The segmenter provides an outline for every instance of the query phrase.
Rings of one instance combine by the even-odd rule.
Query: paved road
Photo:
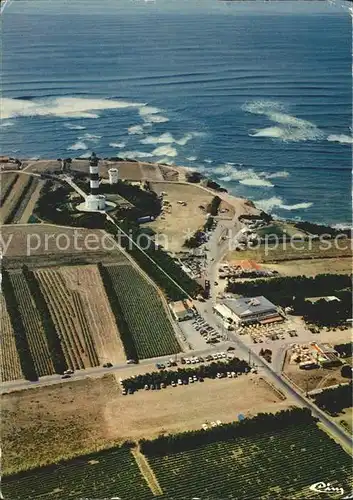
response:
[[[287,395],[291,397],[301,405],[311,410],[312,414],[320,420],[338,440],[351,450],[352,448],[352,439],[340,426],[335,423],[323,412],[318,408],[307,398],[298,391],[289,381],[285,379],[281,373],[280,363],[273,367],[269,365],[255,352],[240,339],[239,336],[232,332],[227,332],[228,338],[236,348],[236,354],[247,360],[250,352],[253,361],[268,378]],[[197,308],[200,314],[204,317],[205,321],[219,330],[220,326],[212,310],[215,299],[214,288],[214,281],[215,271],[217,264],[222,258],[229,245],[227,241],[220,243],[219,239],[224,227],[228,227],[233,226],[235,229],[233,235],[241,227],[236,215],[230,223],[224,221],[220,222],[209,242],[209,249],[208,273],[211,283],[211,298],[204,303],[198,303]],[[33,383],[25,381],[12,382],[7,384],[2,384],[2,392],[6,392],[6,385],[10,391],[16,387],[17,389],[62,382],[65,381],[58,375],[41,378],[39,382]],[[70,379],[65,379],[70,381],[79,379],[91,375],[96,376],[121,370],[126,370],[127,365],[125,364],[108,369],[100,367],[75,373]],[[206,350],[200,351],[195,351],[194,354],[203,356],[218,350],[222,350],[218,344],[217,348],[213,346]],[[182,289],[170,276],[141,249],[140,249],[178,288]],[[84,194],[77,185],[67,178],[65,179],[81,196]],[[155,358],[141,361],[141,365],[154,363],[160,361],[162,358]],[[120,230],[120,228],[112,218],[107,214],[107,220],[109,220]],[[139,246],[125,233],[134,245]]]

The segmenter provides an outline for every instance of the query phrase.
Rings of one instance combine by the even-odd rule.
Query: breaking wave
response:
[[[218,176],[219,176],[220,180],[224,182],[238,181],[241,184],[254,187],[275,187],[269,180],[273,174],[274,177],[280,173],[270,174],[263,172],[257,173],[251,168],[246,168],[241,164],[227,163],[224,165],[220,165],[211,171]]]
[[[148,106],[144,106],[139,108],[139,114],[146,124],[161,123],[168,122],[170,119],[160,114],[164,111],[156,107]]]
[[[188,161],[196,161],[197,159],[197,157],[195,156],[190,156],[186,158]]]
[[[98,143],[102,136],[101,136],[87,133],[82,136],[78,137],[79,140],[91,142],[96,143]]]
[[[131,126],[127,129],[129,134],[132,135],[142,135],[144,132],[143,126],[141,125],[133,125],[135,126]]]
[[[14,122],[8,121],[6,122],[4,122],[0,124],[0,127],[10,127],[14,125]]]
[[[353,144],[353,137],[344,134],[338,135],[332,134],[328,136],[327,139],[330,142],[338,142],[342,144],[346,144],[349,145]]]
[[[83,130],[87,128],[85,126],[77,125],[69,123],[65,123],[64,126],[69,129],[74,130]]]
[[[143,144],[172,144],[174,143],[182,146],[185,145],[191,140],[199,134],[195,133],[189,133],[185,134],[182,138],[178,139],[174,138],[173,135],[168,132],[164,133],[159,136],[148,136],[140,141]]]
[[[298,118],[287,113],[284,106],[277,102],[262,100],[245,103],[242,107],[243,111],[253,114],[266,116],[271,121],[277,125],[270,127],[266,127],[262,129],[256,129],[248,135],[255,137],[266,137],[280,140],[284,142],[295,142],[311,140],[313,141],[322,139],[326,136],[316,125],[309,121]]]
[[[248,177],[250,178],[246,178],[239,181],[241,183],[240,184],[257,187],[273,187],[274,185],[269,181],[264,179],[253,177]]]
[[[263,199],[255,201],[254,202],[257,207],[269,213],[273,211],[274,209],[278,208],[289,211],[294,210],[301,210],[309,208],[314,204],[310,202],[304,202],[292,205],[288,205],[284,203],[282,197],[272,197],[268,199]]]
[[[119,142],[117,143],[109,143],[109,147],[110,146],[114,148],[123,148],[127,145],[126,144],[125,142]]]
[[[103,99],[98,99],[71,97],[59,97],[57,98],[30,100],[6,98],[2,99],[2,119],[6,119],[16,117],[45,116],[52,115],[57,117],[86,118],[98,118],[100,115],[93,111],[100,111],[112,109],[135,108],[143,109],[146,104],[126,101]]]
[[[74,151],[81,150],[87,150],[88,148],[88,147],[83,141],[79,141],[75,143],[66,149]]]
[[[155,156],[159,156],[176,157],[178,153],[176,149],[174,147],[166,145],[158,147],[152,151],[152,155]]]
[[[151,157],[153,156],[151,153],[139,151],[125,151],[120,153],[119,152],[119,156],[123,158],[135,159]]]

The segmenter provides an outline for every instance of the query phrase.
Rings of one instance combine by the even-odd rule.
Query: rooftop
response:
[[[262,314],[268,312],[272,312],[277,311],[277,307],[267,299],[263,296],[259,296],[250,298],[229,299],[225,299],[222,303],[226,306],[238,316],[240,317],[255,314]]]

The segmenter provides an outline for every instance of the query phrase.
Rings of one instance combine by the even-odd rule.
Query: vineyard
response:
[[[307,409],[294,409],[274,414],[260,414],[252,419],[247,419],[239,423],[219,426],[208,431],[203,430],[161,437],[153,441],[140,442],[140,449],[146,457],[145,467],[141,471],[128,444],[68,460],[1,478],[4,497],[30,500],[48,498],[52,500],[88,498],[109,498],[116,497],[122,500],[152,500],[153,496],[145,478],[153,476],[154,485],[158,485],[160,500],[177,500],[197,498],[210,500],[229,499],[236,500],[322,498],[324,497],[308,488],[319,481],[329,482],[334,487],[341,487],[346,493],[350,491],[351,463],[349,455],[318,426]]]
[[[52,500],[76,500],[80,498],[105,498],[118,497],[124,500],[152,500],[153,496],[135,461],[129,449],[125,447],[121,447],[88,455],[69,461],[20,474],[2,478],[2,490],[5,498],[20,500],[25,500],[50,498]]]
[[[161,456],[149,457],[149,462],[166,497],[176,499],[184,499],[187,491],[187,498],[228,499],[251,499],[318,498],[320,495],[309,490],[309,486],[321,480],[330,481],[333,486],[342,486],[345,491],[350,491],[351,463],[350,457],[314,423],[294,426],[273,432],[241,437],[232,440],[215,442],[182,452]]]
[[[4,382],[23,378],[20,362],[16,347],[14,333],[8,312],[6,306],[4,297],[1,293],[0,298],[0,306],[1,312],[0,319],[2,327],[1,330],[2,330],[0,338],[1,340],[1,380]]]
[[[85,316],[89,325],[94,341],[97,355],[100,365],[108,361],[115,363],[120,363],[125,361],[124,350],[114,316],[110,308],[108,299],[99,273],[95,265],[85,265],[87,266],[64,267],[60,268],[60,273],[63,278],[68,289],[75,297],[75,303],[81,303],[83,308],[77,307],[80,312],[82,326],[85,324]],[[82,308],[84,312],[84,316],[82,316]]]
[[[8,197],[10,193],[18,178],[18,174],[16,173],[3,173],[0,178],[0,205],[2,206]]]
[[[71,370],[80,369],[99,365],[99,360],[96,352],[95,343],[91,332],[90,323],[86,316],[80,294],[76,291],[71,291],[67,287],[64,279],[59,270],[47,269],[35,271],[35,275],[38,280],[56,330],[59,336],[67,364]]]
[[[110,282],[112,286],[112,290],[119,305],[126,324],[125,345],[127,341],[132,342],[138,358],[142,359],[177,353],[182,350],[176,339],[173,327],[168,317],[161,299],[157,291],[135,268],[130,265],[106,265],[101,271]],[[111,301],[113,297],[109,297]]]
[[[10,274],[10,278],[18,304],[19,314],[21,315],[30,351],[33,359],[36,372],[39,376],[50,375],[54,373],[54,370],[40,316],[36,308],[29,288],[25,278],[22,272],[15,272]]]

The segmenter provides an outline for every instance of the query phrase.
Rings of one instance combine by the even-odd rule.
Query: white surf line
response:
[[[3,13],[5,8],[6,8],[6,6],[11,4],[12,0],[5,0],[5,1],[2,5],[0,9],[0,14],[2,14]]]
[[[126,232],[122,230],[118,224],[114,221],[110,215],[106,214],[106,219],[113,223],[119,230],[123,234],[127,237],[129,241],[141,251],[159,270],[175,285],[191,300],[193,301],[193,299],[175,280],[167,273],[138,245]]]

